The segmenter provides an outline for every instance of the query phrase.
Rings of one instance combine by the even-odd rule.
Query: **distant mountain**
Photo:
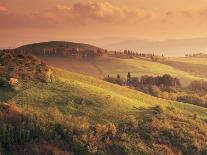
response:
[[[18,49],[29,49],[44,48],[75,48],[90,49],[95,50],[99,48],[97,47],[92,45],[81,43],[68,42],[64,41],[52,41],[48,42],[43,42],[31,44],[20,46],[22,47],[18,47]]]
[[[134,50],[140,52],[148,52],[152,53],[153,52],[158,54],[162,54],[162,53],[168,56],[182,56],[187,53],[201,53],[199,52],[206,53],[207,51],[207,38],[194,38],[192,39],[172,39],[163,41],[159,41],[139,40],[132,40],[124,41],[108,45],[104,46],[107,48],[111,50],[120,50],[129,49]]]

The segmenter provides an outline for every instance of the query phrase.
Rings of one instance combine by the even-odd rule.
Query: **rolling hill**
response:
[[[20,47],[17,48],[20,49],[31,49],[46,48],[76,48],[89,49],[96,50],[99,48],[97,47],[92,45],[81,43],[68,42],[64,41],[52,41],[48,42],[34,43],[32,44],[24,45]]]
[[[206,153],[207,130],[206,118],[207,120],[207,109],[185,103],[181,103],[159,99],[133,90],[108,83],[91,77],[53,68],[54,74],[59,76],[58,80],[51,83],[47,83],[35,81],[23,81],[21,90],[14,92],[0,87],[1,95],[1,100],[10,104],[0,103],[0,111],[1,117],[0,122],[4,124],[0,127],[1,147],[2,152],[12,153],[14,151],[20,154],[25,153],[38,153],[42,152],[46,153],[75,154],[164,154],[199,154]]]
[[[176,66],[171,66],[167,64],[162,64],[158,62],[154,62],[141,59],[121,59],[113,57],[108,57],[98,58],[90,60],[83,60],[67,58],[57,57],[43,57],[42,59],[46,62],[51,66],[58,67],[70,71],[88,75],[98,78],[103,78],[109,75],[111,76],[115,76],[119,74],[123,77],[125,77],[129,71],[130,72],[132,73],[132,76],[153,75],[162,75],[166,73],[168,73],[175,77],[178,77],[181,81],[183,85],[184,86],[188,85],[191,81],[198,79],[205,78],[202,76],[198,76],[200,75],[193,74],[187,70],[185,70],[185,71],[180,68]]]
[[[0,153],[5,154],[50,154],[73,155],[98,154],[114,155],[130,154],[163,155],[167,154],[174,155],[203,155],[207,154],[207,109],[200,106],[157,98],[123,86],[116,85],[85,75],[66,71],[58,68],[48,67],[46,63],[34,56],[5,52],[1,60],[1,65],[6,66],[6,58],[10,59],[9,66],[5,71],[5,77],[1,76],[0,87]],[[153,62],[140,59],[123,59],[107,57],[103,57],[90,60],[82,60],[83,62],[79,65],[80,60],[74,59],[73,65],[85,66],[87,71],[88,63],[101,72],[92,74],[115,75],[120,72],[122,77],[129,71],[135,75],[146,74],[165,74],[166,72],[180,77],[184,82],[199,78],[177,69],[157,62]],[[55,63],[61,62],[65,63],[72,60],[67,58],[63,61],[58,57],[53,57]],[[11,83],[14,74],[18,81],[18,89],[14,89],[15,85]]]

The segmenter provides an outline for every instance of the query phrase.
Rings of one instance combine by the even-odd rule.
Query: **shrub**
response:
[[[196,95],[189,95],[179,96],[177,99],[177,101],[186,103],[190,103],[201,106],[206,106],[205,103],[205,99],[195,94]]]
[[[113,143],[112,142],[114,138],[116,135],[117,130],[115,125],[114,124],[102,125],[98,124],[97,126],[96,124],[95,131],[89,134],[88,139],[87,150],[91,153],[97,153],[98,149],[103,146],[105,145],[109,145]]]
[[[132,129],[135,130],[137,129],[138,125],[138,121],[134,115],[131,115],[130,118],[130,124]]]
[[[139,78],[137,77],[133,77],[132,76],[131,81],[130,83],[135,87],[139,86]]]
[[[124,80],[120,78],[111,77],[107,76],[109,77],[105,77],[104,80],[111,83],[117,84],[121,85],[126,83],[125,82]]]
[[[165,91],[160,93],[159,97],[164,99],[176,101],[177,99],[177,94],[175,93],[169,93]]]
[[[168,93],[169,92],[161,92],[159,96],[160,98],[167,99],[169,98]]]
[[[191,82],[189,86],[188,85],[188,89],[193,90],[191,91],[202,92],[206,92],[207,90],[207,81],[202,80],[199,80]]]
[[[7,87],[8,85],[8,80],[4,77],[0,77],[0,87]]]
[[[153,96],[158,97],[160,93],[160,90],[157,86],[153,85],[151,86],[149,86],[149,93]]]

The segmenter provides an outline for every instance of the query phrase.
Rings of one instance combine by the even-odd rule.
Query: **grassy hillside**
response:
[[[42,61],[43,59],[48,65],[63,69],[73,72],[79,73],[95,77],[100,79],[104,78],[104,75],[100,69],[98,68],[90,61],[83,59],[84,60],[74,58],[62,57],[42,57]]]
[[[58,81],[51,83],[45,83],[36,81],[30,82],[23,81],[21,90],[14,92],[8,89],[1,88],[1,100],[11,104],[0,104],[1,123],[4,125],[0,127],[1,144],[2,152],[14,150],[20,154],[24,153],[57,152],[61,154],[71,154],[72,152],[76,154],[172,154],[199,154],[206,153],[207,131],[207,109],[197,106],[160,99],[126,88],[115,85],[90,77],[57,69],[54,69],[54,73],[60,77]]]
[[[86,50],[90,49],[91,51],[91,49],[95,50],[93,49],[97,50],[99,48],[97,47],[92,45],[81,43],[68,42],[64,41],[51,41],[49,42],[45,42],[30,44],[19,47],[20,48],[28,49],[39,48],[77,48],[88,49]]]
[[[65,58],[56,57],[50,58],[52,57],[47,57],[43,58],[49,65],[62,68],[71,71],[88,75],[96,77],[101,78],[108,75],[112,76],[116,76],[118,74],[125,77],[129,71],[130,72],[132,73],[132,76],[151,75],[162,75],[167,73],[170,74],[175,77],[179,78],[184,86],[188,85],[191,81],[198,79],[200,79],[199,75],[194,75],[178,68],[173,67],[169,65],[162,64],[157,62],[153,62],[140,59],[122,59],[110,57],[99,58],[90,60],[85,60],[81,61],[81,60]]]
[[[191,74],[194,75],[199,76],[205,78],[206,78],[207,74],[207,70],[206,72],[207,66],[207,58],[201,58],[191,57],[187,57],[185,58],[170,58],[167,60],[163,62],[165,64],[171,66],[175,68]]]
[[[207,65],[207,58],[203,58],[191,57],[180,57],[176,58],[178,57],[175,58],[171,57],[173,58],[168,58],[168,60],[173,61],[179,62],[183,62],[192,64],[196,64]]]

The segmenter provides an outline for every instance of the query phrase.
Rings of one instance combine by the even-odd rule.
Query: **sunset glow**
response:
[[[69,40],[93,43],[102,45],[115,42],[113,40],[141,39],[158,40],[188,38],[203,37],[207,37],[207,32],[206,28],[207,24],[207,0],[173,0],[175,1],[167,0],[119,0],[118,2],[115,0],[93,0],[89,1],[83,0],[15,0],[0,0],[0,18],[1,22],[0,26],[1,42],[1,47],[17,46],[21,44],[38,41],[59,40]]]

